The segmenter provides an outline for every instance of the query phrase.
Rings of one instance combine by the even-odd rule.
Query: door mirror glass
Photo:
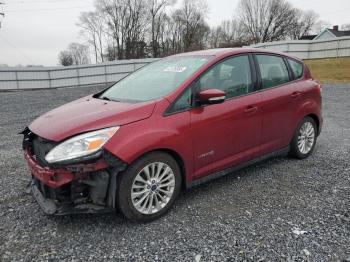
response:
[[[224,91],[216,89],[208,89],[199,92],[197,97],[197,101],[198,101],[200,105],[211,104],[217,104],[222,103],[224,102],[226,98],[226,94]]]

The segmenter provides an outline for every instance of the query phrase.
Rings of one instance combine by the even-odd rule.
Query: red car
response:
[[[48,214],[89,213],[119,210],[128,218],[134,221],[150,221],[159,217],[169,210],[181,190],[229,173],[240,168],[277,155],[289,154],[300,159],[308,157],[313,151],[322,126],[321,105],[321,85],[312,78],[308,68],[298,59],[281,53],[246,48],[240,49],[216,49],[175,55],[153,63],[133,73],[102,92],[85,97],[60,107],[41,116],[23,131],[24,139],[23,148],[32,176],[31,190],[43,210]]]

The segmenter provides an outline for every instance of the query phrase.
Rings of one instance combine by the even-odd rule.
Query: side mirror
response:
[[[200,91],[197,96],[197,100],[199,104],[203,105],[210,104],[219,104],[224,102],[226,98],[226,93],[223,91],[216,89],[208,89],[206,90]]]

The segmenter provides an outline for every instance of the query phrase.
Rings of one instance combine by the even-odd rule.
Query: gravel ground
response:
[[[324,86],[324,128],[314,153],[309,159],[301,161],[287,158],[279,158],[267,161],[182,193],[174,207],[165,217],[148,224],[136,224],[129,222],[119,214],[101,215],[82,215],[59,217],[44,216],[32,196],[24,193],[29,176],[21,151],[21,136],[16,134],[37,116],[52,108],[98,90],[98,88],[84,88],[0,93],[0,261],[107,261],[152,261],[156,260],[177,261],[331,261],[350,261],[350,102],[350,85]]]

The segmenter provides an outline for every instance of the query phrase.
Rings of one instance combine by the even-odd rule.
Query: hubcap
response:
[[[299,150],[302,154],[306,154],[309,153],[313,146],[315,139],[315,130],[313,126],[310,122],[305,122],[300,129],[299,135],[298,138],[298,146]]]
[[[165,207],[170,200],[173,194],[175,186],[175,175],[173,171],[167,164],[159,162],[155,162],[150,164],[146,166],[139,172],[134,181],[132,185],[131,192],[131,196],[132,202],[136,210],[143,214],[153,214],[158,212]]]

